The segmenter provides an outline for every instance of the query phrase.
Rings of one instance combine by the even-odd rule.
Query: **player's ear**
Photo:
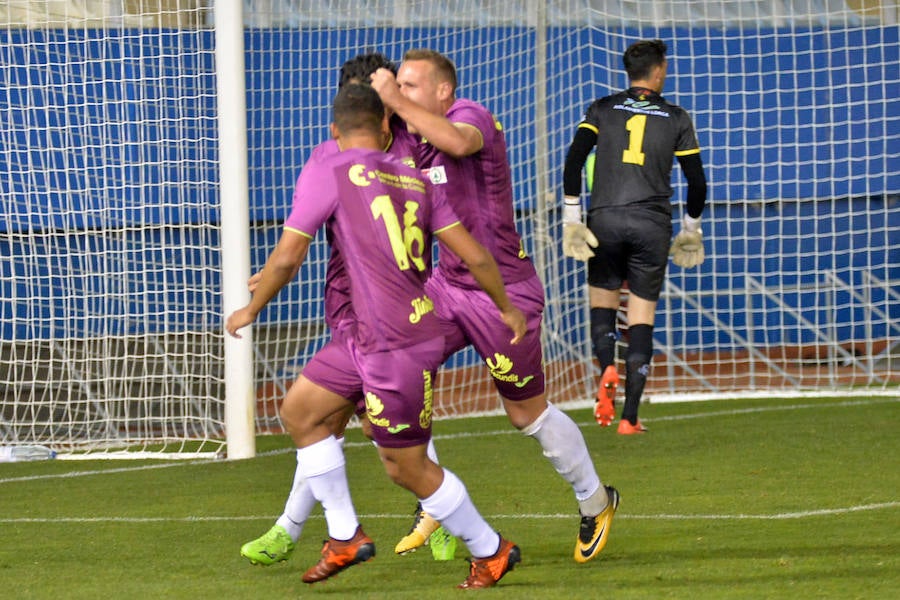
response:
[[[452,97],[454,93],[454,90],[450,82],[444,81],[438,84],[438,95],[441,101],[444,101]]]
[[[330,132],[333,139],[337,140],[340,138],[340,134],[338,129],[335,123],[333,121],[330,125]]]

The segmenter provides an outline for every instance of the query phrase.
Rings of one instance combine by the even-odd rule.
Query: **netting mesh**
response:
[[[699,270],[671,269],[658,311],[648,395],[826,392],[860,386],[875,394],[897,385],[900,330],[900,149],[898,8],[892,3],[796,2],[346,1],[257,0],[244,2],[252,268],[259,269],[278,238],[297,174],[313,147],[328,137],[329,110],[341,62],[361,52],[379,51],[398,61],[409,47],[429,47],[448,54],[459,68],[460,95],[485,104],[505,127],[512,170],[518,227],[546,285],[544,349],[552,401],[588,403],[596,376],[588,338],[583,266],[560,256],[562,162],[576,125],[590,101],[626,86],[620,55],[638,38],[662,38],[669,46],[670,71],[664,95],[693,115],[710,185],[710,200],[703,218],[708,260]],[[224,408],[220,244],[216,111],[215,38],[211,8],[194,0],[122,1],[24,0],[0,6],[0,205],[0,286],[0,441],[43,441],[61,448],[162,447],[190,450],[222,441]],[[254,334],[259,431],[280,430],[276,407],[284,388],[325,340],[321,297],[328,248],[317,238],[300,276],[265,311]],[[470,349],[453,357],[439,377],[436,402],[439,415],[458,415],[500,407],[487,371]],[[680,218],[685,183],[675,167],[675,213]]]

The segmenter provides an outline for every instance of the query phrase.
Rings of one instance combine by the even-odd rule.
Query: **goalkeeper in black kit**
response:
[[[617,433],[637,435],[646,431],[637,416],[652,357],[655,311],[664,280],[669,254],[676,265],[685,268],[699,266],[705,258],[699,221],[706,203],[707,185],[695,129],[688,112],[661,97],[667,71],[666,46],[661,40],[642,40],[629,46],[622,57],[630,85],[627,90],[594,101],[579,124],[565,160],[563,248],[565,255],[588,263],[591,341],[602,373],[594,417],[603,426],[609,426],[615,418],[614,400],[620,377],[615,367],[616,321],[622,287],[626,282],[630,293],[627,305],[628,346],[625,358],[625,400]],[[669,245],[672,237],[671,170],[676,156],[688,183],[686,209],[679,233]],[[582,220],[581,191],[581,171],[591,150],[595,150],[591,195],[586,227]]]

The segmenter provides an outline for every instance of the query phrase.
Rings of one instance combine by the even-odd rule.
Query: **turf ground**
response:
[[[306,587],[299,575],[317,559],[326,524],[317,509],[290,561],[270,567],[252,567],[239,556],[240,544],[265,532],[283,507],[295,462],[287,437],[259,437],[257,459],[229,462],[108,461],[0,464],[0,595],[16,599],[101,598],[279,599],[284,598],[457,598],[461,593],[516,599],[629,598],[900,598],[900,398],[756,400],[644,405],[641,415],[650,433],[628,438],[594,424],[588,409],[570,412],[584,433],[602,479],[620,489],[622,500],[606,550],[593,562],[581,566],[571,559],[578,523],[572,492],[543,458],[537,443],[514,432],[503,417],[439,421],[434,428],[442,462],[460,475],[483,514],[522,549],[523,563],[491,590],[466,593],[453,588],[468,572],[462,546],[455,561],[435,562],[427,549],[407,556],[395,556],[391,549],[411,523],[412,497],[389,482],[371,446],[353,429],[346,448],[351,489],[366,532],[377,541],[378,556],[324,583]]]

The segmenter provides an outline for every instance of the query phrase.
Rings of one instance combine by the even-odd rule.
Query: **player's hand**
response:
[[[241,339],[241,335],[237,334],[238,330],[252,323],[258,315],[246,306],[233,312],[228,318],[225,326],[226,330],[232,337]]]
[[[527,331],[527,321],[523,313],[517,308],[513,306],[509,309],[505,311],[501,311],[501,317],[504,322],[512,331],[514,335],[510,342],[512,344],[518,344],[524,336]]]
[[[397,98],[401,96],[398,83],[394,74],[389,70],[383,67],[376,70],[371,76],[371,86],[379,95],[383,103],[392,109]]]
[[[586,261],[595,255],[592,249],[598,247],[598,241],[590,229],[583,224],[579,223],[568,223],[564,224],[563,235],[563,249],[564,255],[580,261]]]
[[[702,264],[705,258],[705,253],[703,244],[702,231],[699,226],[698,222],[691,228],[683,227],[674,239],[670,251],[673,263],[683,268],[690,268]]]
[[[248,290],[251,294],[254,292],[262,278],[262,272],[261,270],[252,275],[248,280]]]

